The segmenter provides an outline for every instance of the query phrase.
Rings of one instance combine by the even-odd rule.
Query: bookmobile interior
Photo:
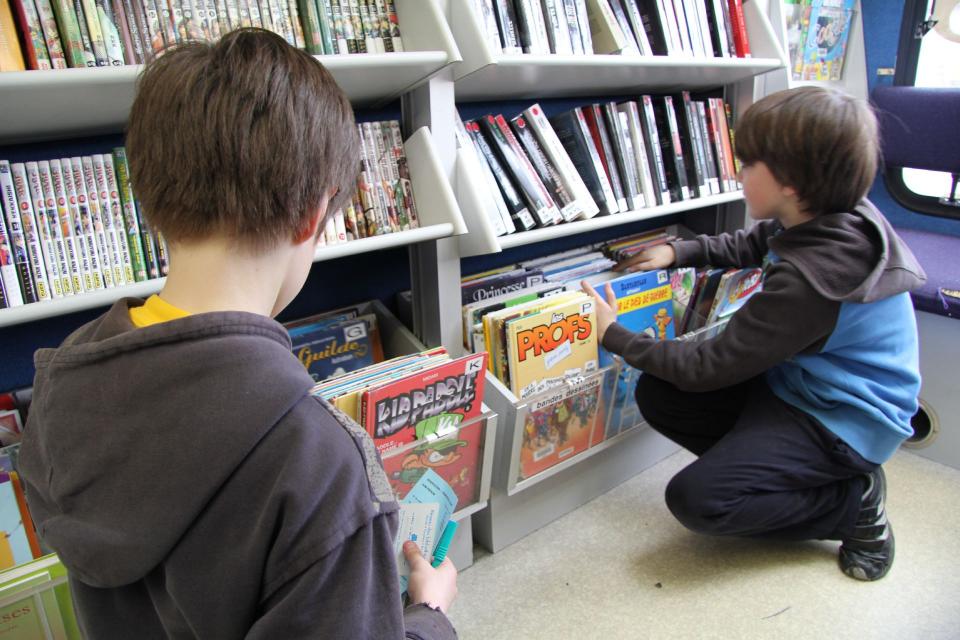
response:
[[[375,324],[385,359],[443,346],[454,359],[472,350],[491,353],[481,409],[450,431],[424,435],[384,455],[384,467],[428,465],[448,450],[437,442],[476,443],[476,452],[451,482],[459,499],[448,555],[459,569],[459,594],[448,615],[461,638],[960,638],[960,339],[960,2],[951,0],[672,0],[674,34],[638,20],[631,7],[671,7],[671,0],[556,2],[569,16],[556,18],[549,0],[395,0],[395,22],[403,41],[370,28],[367,14],[392,3],[362,2],[367,38],[339,53],[336,25],[312,51],[304,6],[325,11],[322,1],[299,3],[302,22],[286,39],[317,55],[349,97],[358,123],[400,123],[394,163],[381,168],[415,204],[416,218],[369,231],[348,212],[323,232],[306,285],[276,320],[287,324],[297,345],[294,321],[344,307]],[[789,540],[699,535],[675,520],[663,498],[669,480],[697,457],[649,427],[639,413],[611,411],[604,390],[630,368],[616,357],[549,388],[494,375],[494,337],[464,320],[473,273],[489,280],[538,264],[543,284],[550,264],[595,250],[606,267],[623,258],[615,241],[732,233],[752,225],[731,152],[738,120],[752,104],[773,93],[803,86],[831,87],[871,102],[880,122],[881,165],[868,196],[914,254],[928,279],[911,293],[919,339],[919,409],[910,422],[914,432],[886,463],[886,510],[897,531],[896,564],[881,581],[852,580],[837,569],[837,540]],[[81,200],[88,156],[107,166],[108,205],[135,205],[124,189],[124,130],[147,46],[138,41],[139,9],[111,53],[105,28],[91,68],[75,68],[64,40],[58,69],[48,32],[38,34],[48,62],[37,67],[36,34],[24,36],[22,6],[42,15],[49,3],[0,0],[0,54],[19,47],[20,66],[0,58],[0,159],[29,178],[32,163],[71,158]],[[496,146],[497,124],[486,114],[503,114],[505,131],[518,133],[540,108],[558,132],[563,114],[590,112],[603,124],[602,105],[639,101],[649,94],[655,103],[670,95],[679,116],[691,94],[695,108],[680,118],[691,181],[688,197],[660,197],[651,147],[663,140],[661,162],[669,163],[670,132],[651,139],[625,109],[605,120],[611,142],[589,132],[584,137],[633,157],[633,187],[619,158],[621,212],[556,213],[558,222],[516,214],[492,164],[516,170]],[[51,274],[46,296],[11,291],[7,280],[0,324],[0,439],[14,448],[28,422],[36,349],[55,346],[125,296],[145,298],[164,289],[165,246],[144,227],[138,233],[144,277],[123,277],[65,295]],[[0,551],[0,637],[81,638],[62,567],[31,531],[25,552],[13,540],[30,525],[16,472],[16,453],[2,454],[4,484]],[[675,315],[669,338],[705,342],[723,331],[722,316],[702,314],[699,331],[681,336],[681,317]],[[555,147],[536,130],[542,152],[555,166],[555,194],[571,183]],[[11,244],[0,257],[16,261],[16,232],[6,196],[0,224]],[[593,417],[592,431],[575,445],[568,413]],[[28,622],[7,617],[28,598],[41,616]],[[115,236],[123,240],[125,213],[120,213]],[[513,33],[500,15],[510,4]],[[86,239],[77,221],[77,254]],[[93,177],[90,209],[101,181]],[[47,244],[36,252],[42,272]],[[611,188],[619,167],[606,168]],[[648,183],[644,202],[643,161]]]

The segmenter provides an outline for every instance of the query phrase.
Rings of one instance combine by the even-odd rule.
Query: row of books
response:
[[[418,228],[419,218],[414,198],[408,162],[405,152],[399,122],[395,120],[357,124],[361,142],[361,165],[358,169],[357,188],[351,201],[342,209],[329,216],[321,242],[321,246],[339,244],[347,241]]]
[[[347,54],[404,51],[393,0],[0,0],[0,71],[32,69],[36,70],[141,64],[162,53],[165,47],[188,41],[214,41],[232,30],[244,27],[259,27],[275,32],[292,45],[314,54]]]
[[[848,40],[855,15],[856,0],[782,0],[793,80],[841,81]]]
[[[508,120],[501,113],[463,122],[458,117],[458,145],[474,157],[487,190],[484,210],[497,236],[601,215],[611,215],[739,189],[733,146],[732,112],[721,98],[692,99],[688,91],[676,95],[658,96],[643,95],[636,101],[598,103],[569,110],[548,119],[540,105],[535,104]]]
[[[621,54],[625,55],[699,57],[750,57],[750,51],[741,0],[470,0],[473,11],[491,50],[511,54]]]
[[[166,242],[144,225],[131,187],[125,149],[117,148],[112,153],[14,164],[0,159],[0,202],[2,206],[0,225],[0,308],[46,301],[108,289],[166,275],[168,267]]]
[[[619,322],[631,330],[661,341],[725,321],[762,287],[760,269],[727,270],[685,268],[626,274],[614,270],[615,265],[644,250],[674,239],[664,228],[536,259],[465,277],[461,284],[465,348],[472,352],[489,352],[489,372],[500,380],[527,406],[517,480],[524,480],[642,422],[632,396],[639,373],[597,345],[593,300],[580,291],[583,279],[596,288],[609,282],[618,301]]]

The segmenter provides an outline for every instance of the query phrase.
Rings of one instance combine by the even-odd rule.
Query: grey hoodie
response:
[[[20,458],[28,502],[43,542],[58,553],[67,569],[81,627],[88,638],[456,638],[445,615],[421,605],[402,610],[393,546],[398,510],[371,440],[355,423],[309,393],[313,381],[291,353],[289,338],[282,326],[266,317],[239,312],[201,314],[136,330],[128,311],[144,301],[124,298],[103,316],[73,333],[60,348],[37,351],[33,402]]]

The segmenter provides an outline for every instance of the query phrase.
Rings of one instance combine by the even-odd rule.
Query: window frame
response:
[[[902,17],[897,52],[894,79],[894,86],[915,86],[922,39],[915,36],[927,20],[928,0],[906,0]],[[885,187],[895,201],[906,209],[929,216],[953,219],[960,219],[960,207],[942,204],[939,197],[921,195],[911,190],[906,184],[903,177],[903,169],[899,167],[884,167],[883,176]]]

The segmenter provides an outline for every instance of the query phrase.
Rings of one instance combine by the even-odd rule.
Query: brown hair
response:
[[[191,42],[170,49],[143,70],[131,111],[126,142],[133,186],[148,224],[173,242],[225,235],[247,246],[269,247],[302,231],[330,188],[337,189],[326,210],[331,213],[344,204],[354,191],[359,162],[359,142],[351,105],[331,75],[315,58],[288,45],[281,37],[262,29],[241,29],[228,34],[215,44]]]
[[[794,188],[805,210],[813,214],[832,213],[852,210],[868,191],[875,178],[879,160],[877,119],[871,108],[863,101],[836,90],[818,87],[801,87],[772,94],[760,100],[747,109],[737,128],[735,137],[736,153],[744,165],[762,161],[781,185]]]

